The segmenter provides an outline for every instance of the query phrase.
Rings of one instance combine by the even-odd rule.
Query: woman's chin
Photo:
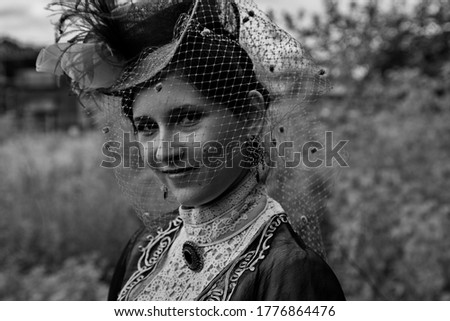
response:
[[[172,189],[172,193],[181,205],[187,207],[197,207],[209,203],[219,196],[207,186],[198,186],[200,185],[193,186],[186,186],[188,187],[182,188]]]
[[[223,170],[219,173],[211,172],[201,176],[200,180],[198,175],[196,180],[193,179],[189,180],[183,180],[171,179],[166,181],[168,188],[182,206],[192,207],[196,207],[210,203],[219,198],[231,188],[233,188],[235,183],[241,181],[247,172],[240,169],[232,169],[230,170]]]

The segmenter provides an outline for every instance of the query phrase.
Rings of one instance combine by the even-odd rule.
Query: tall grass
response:
[[[70,299],[99,299],[96,291],[86,291],[90,295],[82,296],[80,291],[66,291],[68,286],[79,287],[84,285],[88,288],[107,280],[112,267],[127,239],[136,225],[127,201],[122,196],[116,185],[113,173],[99,167],[101,140],[97,134],[89,133],[76,137],[61,133],[51,134],[18,134],[3,142],[0,148],[0,209],[1,213],[0,226],[0,298],[14,298],[15,292],[19,299],[47,298]],[[79,282],[84,278],[91,282]],[[41,294],[48,291],[48,297]],[[46,291],[46,286],[52,289]]]

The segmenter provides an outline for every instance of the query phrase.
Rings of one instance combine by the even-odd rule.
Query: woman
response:
[[[98,119],[105,123],[104,132],[108,137],[107,156],[118,155],[123,164],[115,167],[119,182],[132,201],[146,226],[131,239],[118,264],[111,286],[109,298],[123,300],[343,300],[344,296],[336,277],[323,259],[317,220],[317,202],[306,191],[317,182],[317,174],[306,173],[300,166],[287,166],[287,160],[294,152],[273,155],[272,150],[288,137],[297,142],[299,133],[310,134],[309,127],[299,128],[300,106],[323,91],[327,83],[296,41],[273,24],[249,1],[182,0],[148,1],[117,4],[113,1],[96,1],[67,5],[59,25],[62,36],[79,31],[69,43],[50,46],[41,52],[37,70],[69,75],[78,94],[99,106]],[[150,232],[155,225],[168,225],[155,233]],[[169,214],[172,204],[177,204],[178,210]],[[290,221],[297,226],[298,236],[292,229]],[[67,20],[73,23],[65,30]],[[159,194],[154,186],[162,186]]]

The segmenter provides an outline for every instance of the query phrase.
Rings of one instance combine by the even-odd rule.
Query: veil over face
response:
[[[243,131],[249,132],[244,117],[237,117],[226,107],[208,100],[197,90],[179,75],[173,74],[160,82],[162,88],[158,93],[153,87],[142,90],[133,105],[133,120],[138,133],[138,140],[143,146],[142,152],[147,165],[151,167],[155,174],[174,196],[179,203],[184,206],[198,206],[206,204],[223,195],[230,186],[245,175],[247,169],[242,165],[244,158],[239,149],[243,142],[239,140],[246,135]],[[226,149],[235,148],[232,152]]]
[[[334,168],[309,166],[310,150],[303,148],[307,141],[321,142],[324,138],[313,116],[310,103],[328,90],[329,84],[323,70],[316,66],[302,45],[270,20],[251,0],[152,0],[130,1],[87,0],[61,4],[64,14],[59,25],[61,36],[72,37],[70,43],[58,43],[42,50],[37,65],[37,70],[69,75],[74,89],[95,112],[106,138],[104,152],[121,162],[113,164],[119,184],[130,199],[145,224],[151,227],[160,226],[172,218],[169,214],[179,206],[180,201],[190,205],[197,205],[196,195],[202,195],[202,201],[211,201],[240,175],[234,161],[247,161],[245,167],[264,179],[270,196],[279,202],[287,212],[293,226],[308,246],[323,254],[323,246],[320,235],[319,218],[324,209],[327,196],[326,186],[335,174]],[[168,166],[168,176],[149,165],[145,158],[163,152],[162,145],[164,140],[169,146],[166,165],[181,165],[182,161],[200,158],[203,166]],[[256,93],[263,106],[263,112],[255,110],[254,96],[249,93]],[[315,159],[325,159],[320,149],[313,154]],[[214,160],[205,166],[205,154]],[[191,152],[195,143],[200,143],[197,151]],[[146,146],[149,141],[160,145]]]

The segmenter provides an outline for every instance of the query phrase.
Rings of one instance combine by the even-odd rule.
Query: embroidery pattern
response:
[[[235,261],[234,265],[216,282],[211,286],[210,290],[206,292],[206,294],[199,297],[198,300],[203,301],[213,301],[230,300],[233,294],[239,280],[243,273],[248,270],[252,272],[255,271],[257,264],[266,257],[267,252],[270,248],[270,243],[277,228],[282,224],[288,222],[287,215],[284,213],[273,216],[272,218],[267,224],[262,233],[258,245],[256,249],[245,253]]]
[[[138,262],[138,270],[133,274],[120,293],[119,300],[192,300],[196,299],[205,300],[228,300],[231,296],[241,275],[248,269],[253,270],[255,265],[264,258],[265,251],[269,250],[268,242],[276,229],[275,225],[276,219],[283,210],[277,202],[268,198],[266,210],[247,228],[227,241],[215,245],[205,246],[205,262],[208,264],[201,273],[194,273],[188,269],[181,257],[181,246],[188,237],[180,219],[176,219],[167,230],[158,234],[154,239],[150,238],[147,246],[142,248],[142,254]],[[256,251],[245,252],[249,245],[253,243],[256,238],[260,240]],[[153,273],[163,257],[167,260],[159,272]],[[205,289],[209,289],[207,295],[203,296]],[[225,277],[219,275],[225,273]]]
[[[242,198],[244,196],[245,200],[244,204],[237,203],[235,207],[231,208],[228,212],[216,219],[211,221],[207,224],[195,225],[185,224],[185,229],[191,240],[200,245],[204,245],[215,242],[223,236],[241,230],[245,224],[249,219],[249,215],[258,205],[265,196],[264,187],[260,185],[255,188],[246,198],[245,195],[236,195],[236,197]]]
[[[151,236],[147,237],[147,246],[139,248],[143,253],[139,260],[137,269],[127,282],[119,294],[118,301],[123,301],[128,300],[131,292],[133,288],[147,277],[154,269],[156,264],[167,250],[173,241],[173,236],[180,228],[182,224],[182,220],[179,217],[171,222],[170,223],[168,228],[164,231],[159,229],[156,237]],[[152,250],[156,246],[158,247],[153,253]]]

